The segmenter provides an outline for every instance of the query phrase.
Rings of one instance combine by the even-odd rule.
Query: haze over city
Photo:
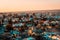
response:
[[[11,12],[20,11],[24,11],[37,10],[47,10],[60,9],[60,0],[0,0],[0,12]]]

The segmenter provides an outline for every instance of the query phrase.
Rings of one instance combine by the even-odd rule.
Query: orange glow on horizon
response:
[[[14,11],[12,12],[17,11],[24,11],[37,10],[47,10],[56,9],[60,9],[60,0],[0,0],[0,12],[10,12]]]

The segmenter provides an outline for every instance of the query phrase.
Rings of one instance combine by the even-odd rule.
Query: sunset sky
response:
[[[24,11],[37,10],[47,10],[60,9],[60,0],[0,0],[0,12],[5,12],[18,11]]]

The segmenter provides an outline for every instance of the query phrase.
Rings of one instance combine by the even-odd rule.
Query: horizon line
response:
[[[31,10],[19,11],[21,10],[15,11],[2,11],[4,12],[0,11],[0,13],[12,12],[23,12],[34,11],[51,11],[56,10],[60,10],[60,9],[44,9],[42,10]]]

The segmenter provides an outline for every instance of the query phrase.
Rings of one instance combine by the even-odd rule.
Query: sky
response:
[[[19,11],[24,11],[37,10],[47,10],[60,9],[60,0],[0,0],[0,12],[6,12]]]

